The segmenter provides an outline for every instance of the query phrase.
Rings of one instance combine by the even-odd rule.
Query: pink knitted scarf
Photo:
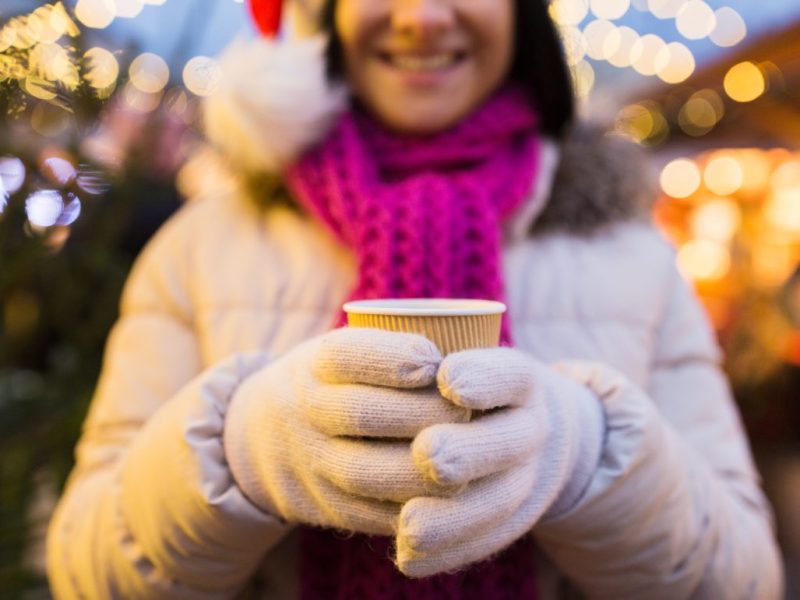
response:
[[[306,154],[285,178],[295,198],[312,215],[327,226],[339,240],[354,251],[358,262],[358,282],[348,299],[440,297],[504,299],[501,257],[501,224],[530,194],[537,174],[539,151],[537,116],[523,90],[507,86],[466,119],[445,133],[409,138],[390,133],[364,113],[354,109],[344,114],[322,145]],[[359,535],[344,537],[328,530],[304,528],[301,540],[301,587],[303,600],[370,598],[375,599],[524,599],[536,597],[531,543],[526,537],[497,557],[455,574],[416,580],[405,578],[392,563],[390,539]],[[511,345],[508,318],[503,323],[501,343]],[[343,312],[337,324],[345,323]]]

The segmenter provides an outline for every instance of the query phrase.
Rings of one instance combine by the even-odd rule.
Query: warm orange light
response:
[[[731,265],[731,258],[727,247],[719,242],[707,240],[693,240],[683,245],[678,251],[677,260],[678,267],[687,278],[700,281],[718,280],[722,278],[729,272]]]
[[[676,159],[667,164],[662,171],[660,178],[661,188],[666,194],[675,198],[686,198],[690,196],[699,188],[701,181],[700,171],[695,162],[689,159]]]
[[[742,187],[744,177],[742,168],[739,162],[731,155],[722,153],[718,155],[710,160],[707,164],[704,170],[704,182],[707,188],[713,193],[722,196],[730,195],[734,193]]]
[[[748,149],[738,151],[737,156],[742,169],[743,174],[742,191],[749,194],[753,194],[762,191],[768,184],[772,167],[770,161],[767,156],[763,151],[756,149]]]
[[[800,234],[800,186],[798,187],[777,189],[767,203],[764,209],[764,215],[766,220],[775,228],[793,234]]]
[[[690,222],[693,235],[697,238],[728,244],[740,227],[742,219],[741,212],[737,203],[730,198],[714,198],[701,204],[693,211]]]
[[[763,74],[757,65],[751,62],[742,62],[732,67],[725,76],[723,85],[726,92],[733,100],[744,103],[752,101],[761,96],[766,91],[766,82]]]

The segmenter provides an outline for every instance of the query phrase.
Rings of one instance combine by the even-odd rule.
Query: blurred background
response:
[[[2,0],[0,7],[0,597],[48,598],[43,561],[43,536],[50,513],[72,463],[72,451],[95,384],[105,337],[116,316],[119,293],[132,261],[152,232],[199,187],[217,184],[215,174],[202,168],[202,142],[197,103],[214,90],[219,74],[213,57],[237,35],[253,35],[238,0],[67,0],[48,3],[23,0]],[[788,576],[788,597],[800,597],[800,350],[800,4],[795,0],[553,0],[551,11],[561,30],[585,117],[601,121],[648,150],[659,174],[662,194],[656,206],[656,221],[678,250],[679,267],[698,289],[726,352],[728,370],[776,515]]]

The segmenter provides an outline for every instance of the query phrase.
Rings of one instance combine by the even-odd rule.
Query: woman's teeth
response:
[[[453,65],[457,60],[457,55],[454,53],[445,53],[441,54],[426,56],[402,55],[391,55],[389,59],[392,65],[400,69],[412,71],[431,71],[444,69]]]

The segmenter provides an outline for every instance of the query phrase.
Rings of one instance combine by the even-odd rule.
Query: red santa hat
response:
[[[307,2],[292,0],[284,5],[283,0],[247,0],[247,8],[259,33],[255,40],[237,39],[219,57],[221,80],[217,92],[205,99],[203,107],[204,124],[207,137],[236,167],[252,172],[281,172],[303,152],[324,137],[337,116],[346,105],[348,95],[342,83],[328,81],[326,70],[327,35],[314,27],[321,2],[314,0]]]

